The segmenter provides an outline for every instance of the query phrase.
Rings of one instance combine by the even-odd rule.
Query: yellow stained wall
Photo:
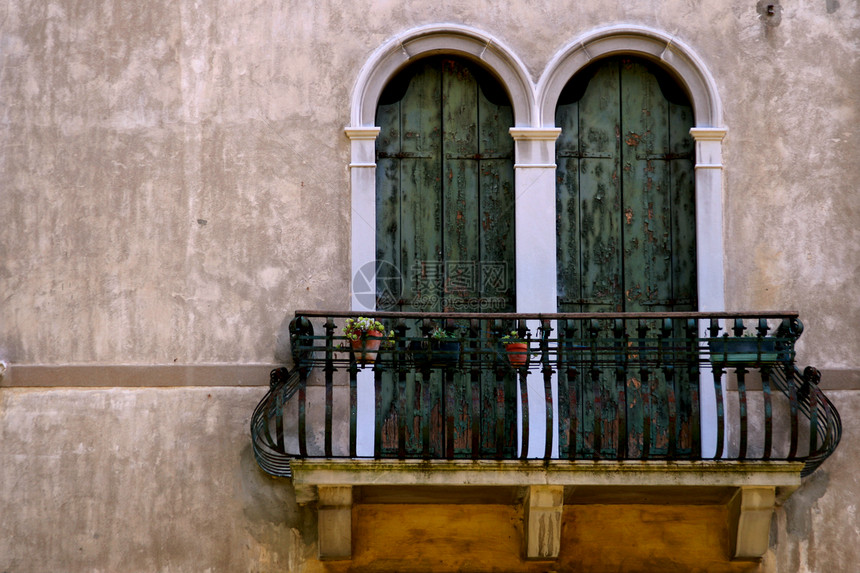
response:
[[[522,559],[522,511],[520,507],[504,505],[421,505],[357,504],[353,510],[353,560],[340,562],[308,563],[308,571],[344,572],[421,571],[525,572],[570,571],[585,573],[679,572],[738,573],[760,571],[760,564],[751,562],[732,562],[728,560],[727,514],[725,506],[575,505],[565,507],[560,558],[555,561],[529,562]]]

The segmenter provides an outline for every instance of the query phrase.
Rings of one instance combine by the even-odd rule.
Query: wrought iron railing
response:
[[[819,375],[812,367],[801,372],[795,365],[795,343],[803,328],[794,312],[726,313],[665,313],[539,314],[344,312],[298,311],[290,327],[294,366],[273,370],[269,390],[252,416],[251,429],[256,458],[265,472],[289,477],[291,457],[356,457],[440,459],[503,459],[537,457],[551,459],[804,461],[803,475],[811,473],[835,450],[842,432],[838,411],[818,387]],[[372,336],[354,347],[342,331],[346,319],[361,315],[383,321],[387,335]],[[359,380],[368,385],[361,391],[372,396],[372,453],[359,451]],[[543,452],[530,452],[530,431],[543,433]],[[504,347],[506,334],[525,340],[527,350]],[[530,394],[544,401],[538,420],[529,406]],[[376,342],[383,344],[373,357],[365,353]],[[703,434],[712,436],[705,448]]]

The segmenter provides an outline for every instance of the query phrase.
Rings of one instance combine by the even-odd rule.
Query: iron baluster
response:
[[[384,423],[385,417],[383,412],[382,397],[382,383],[383,373],[382,369],[376,368],[373,371],[375,399],[375,413],[374,436],[374,457],[378,459],[382,458],[383,453],[382,448]],[[351,363],[355,364],[354,352],[351,352]]]
[[[745,376],[748,371],[742,364],[736,368],[736,374],[738,390],[739,419],[740,427],[739,448],[738,459],[745,459],[747,450],[748,420],[746,387]]]
[[[357,399],[357,377],[358,367],[352,360],[348,367],[350,395],[350,419],[349,424],[350,438],[349,447],[350,457],[356,457],[357,453]]]
[[[686,347],[686,358],[690,399],[691,408],[690,417],[691,459],[701,459],[701,416],[699,396],[700,379],[699,358],[700,349],[698,343],[698,320],[692,318],[687,320],[685,325]]]
[[[325,326],[325,363],[324,367],[325,381],[325,426],[324,447],[325,457],[332,457],[332,430],[333,386],[333,373],[335,369],[333,365],[333,335],[335,327],[333,320],[330,316],[326,321]]]
[[[613,332],[615,351],[615,378],[617,394],[617,412],[618,428],[617,459],[625,459],[628,454],[627,415],[628,409],[627,374],[628,370],[627,334],[625,321],[616,318],[613,322]]]
[[[600,327],[598,319],[591,319],[588,330],[591,353],[591,375],[593,394],[594,408],[593,417],[593,450],[592,455],[594,459],[600,459],[602,450],[601,430],[602,422],[602,396],[600,380],[599,357],[598,339]]]
[[[496,459],[503,459],[507,445],[506,435],[507,428],[505,423],[506,419],[506,399],[505,384],[507,379],[506,370],[502,361],[499,347],[500,343],[496,343],[489,365],[495,374],[494,399],[495,421]],[[493,320],[490,326],[491,338],[496,341],[500,340],[505,328],[499,320]]]
[[[473,460],[481,457],[481,386],[481,357],[480,353],[481,332],[480,321],[472,318],[469,323],[469,354],[471,393],[471,409],[469,413],[469,417],[471,424],[471,456]]]
[[[789,461],[797,458],[797,451],[799,439],[798,434],[798,400],[796,384],[794,383],[795,375],[794,368],[786,364],[785,367],[785,377],[788,382],[788,386],[791,434],[790,435],[790,446],[788,456]]]
[[[668,447],[667,454],[670,459],[675,459],[677,448],[677,416],[674,361],[675,357],[672,347],[673,342],[673,326],[672,319],[664,318],[662,324],[659,348],[660,361],[663,366],[663,372],[666,383],[666,388],[668,412]],[[667,350],[667,344],[670,348]],[[668,361],[666,356],[668,353]]]
[[[643,419],[642,428],[643,432],[641,454],[642,459],[648,459],[650,455],[651,437],[652,404],[650,388],[651,382],[650,370],[648,366],[646,351],[646,339],[649,328],[646,322],[640,319],[637,326],[638,344],[637,350],[640,361],[640,386],[642,394],[643,410]]]
[[[541,321],[540,331],[541,335],[540,344],[541,360],[544,385],[546,417],[546,422],[545,447],[544,458],[548,460],[552,455],[554,421],[553,416],[552,383],[551,385],[553,370],[550,364],[549,355],[549,337],[552,330],[550,322],[547,318]]]
[[[772,454],[773,434],[773,411],[771,389],[771,366],[765,364],[761,370],[764,416],[764,448],[762,458],[764,460],[769,460]]]

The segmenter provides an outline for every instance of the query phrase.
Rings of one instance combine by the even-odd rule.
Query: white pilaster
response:
[[[345,132],[351,143],[350,175],[351,189],[351,266],[350,287],[351,309],[355,311],[375,311],[376,257],[376,222],[375,141],[380,131],[380,127],[360,127],[356,128],[346,128]],[[357,455],[373,455],[375,403],[373,378],[371,369],[362,369],[358,374],[357,385]],[[357,294],[356,284],[360,284],[362,292]]]
[[[561,132],[561,128],[511,128],[510,132],[515,141],[515,176],[516,196],[515,203],[517,312],[556,312],[557,306],[556,224],[555,143]],[[529,456],[543,456],[546,417],[544,390],[540,376],[531,376],[528,390],[529,404]],[[557,403],[557,384],[554,376],[552,383],[554,419],[558,420]],[[528,325],[533,334],[537,334],[538,321],[533,321]],[[554,430],[554,452],[557,456],[557,426]]]
[[[375,141],[380,131],[380,127],[364,127],[362,128],[346,128],[345,132],[351,142],[350,180],[351,184],[351,281],[361,272],[362,279],[375,288],[376,233],[375,184]],[[356,297],[356,293],[351,287],[351,308],[356,311],[375,310],[375,305],[369,306],[368,301],[371,297]]]
[[[555,141],[561,132],[561,128],[511,128],[510,132],[515,141],[516,229],[516,266],[517,312],[553,312],[556,308],[556,275],[555,168]]]
[[[727,132],[726,128],[692,128],[690,132],[695,141],[696,154],[695,173],[696,201],[697,269],[698,311],[725,311],[724,274],[722,159],[722,142]],[[717,440],[716,396],[710,368],[703,368],[700,380],[702,454],[707,457],[715,454]],[[705,325],[700,325],[700,336],[709,336],[704,332]],[[723,403],[726,403],[725,385],[723,385]]]
[[[693,128],[689,131],[695,140],[696,156],[695,171],[698,280],[699,311],[720,311],[725,310],[723,256],[723,235],[722,142],[727,132],[725,128]]]

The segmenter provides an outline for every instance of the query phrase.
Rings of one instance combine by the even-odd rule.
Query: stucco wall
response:
[[[3,389],[0,400],[0,572],[91,571],[295,571],[311,551],[315,533],[314,515],[297,507],[290,482],[269,477],[256,466],[248,437],[248,421],[259,394],[259,389],[64,389],[47,392],[27,389]]]
[[[728,309],[797,309],[806,325],[798,360],[859,382],[860,267],[860,194],[860,126],[860,16],[857,2],[833,0],[777,4],[774,17],[753,0],[505,3],[470,0],[156,2],[11,0],[0,11],[0,360],[9,361],[12,373],[0,386],[0,571],[298,571],[313,553],[313,517],[296,506],[288,482],[267,479],[253,464],[247,432],[248,417],[264,388],[152,388],[145,370],[126,383],[140,388],[8,388],[16,368],[43,365],[263,365],[284,360],[284,321],[298,308],[345,308],[349,300],[349,143],[342,130],[350,123],[350,98],[359,71],[375,50],[397,33],[417,26],[445,22],[474,27],[501,40],[520,58],[536,83],[554,54],[586,31],[614,24],[645,25],[676,37],[696,51],[717,85],[724,112],[724,219],[726,298]],[[854,514],[860,489],[853,476],[856,393],[836,393],[847,431],[840,449],[777,514],[774,549],[761,566],[768,571],[843,571],[858,560]],[[41,384],[63,386],[62,374]]]
[[[716,81],[725,111],[725,219],[728,308],[797,308],[808,326],[805,353],[819,367],[854,368],[857,336],[831,336],[847,322],[858,320],[858,256],[857,139],[858,14],[856,2],[819,2],[781,7],[778,26],[768,25],[752,2],[695,3],[679,1],[519,5],[496,11],[486,2],[288,2],[284,4],[233,2],[129,5],[121,3],[9,2],[3,20],[2,130],[0,226],[0,289],[4,294],[4,315],[0,330],[0,357],[15,363],[124,363],[271,362],[276,332],[286,313],[296,308],[344,307],[348,300],[348,143],[342,128],[349,124],[349,99],[358,72],[376,48],[396,33],[421,24],[451,22],[474,26],[502,40],[521,58],[536,82],[552,56],[581,33],[609,24],[634,23],[662,30],[695,48]]]

